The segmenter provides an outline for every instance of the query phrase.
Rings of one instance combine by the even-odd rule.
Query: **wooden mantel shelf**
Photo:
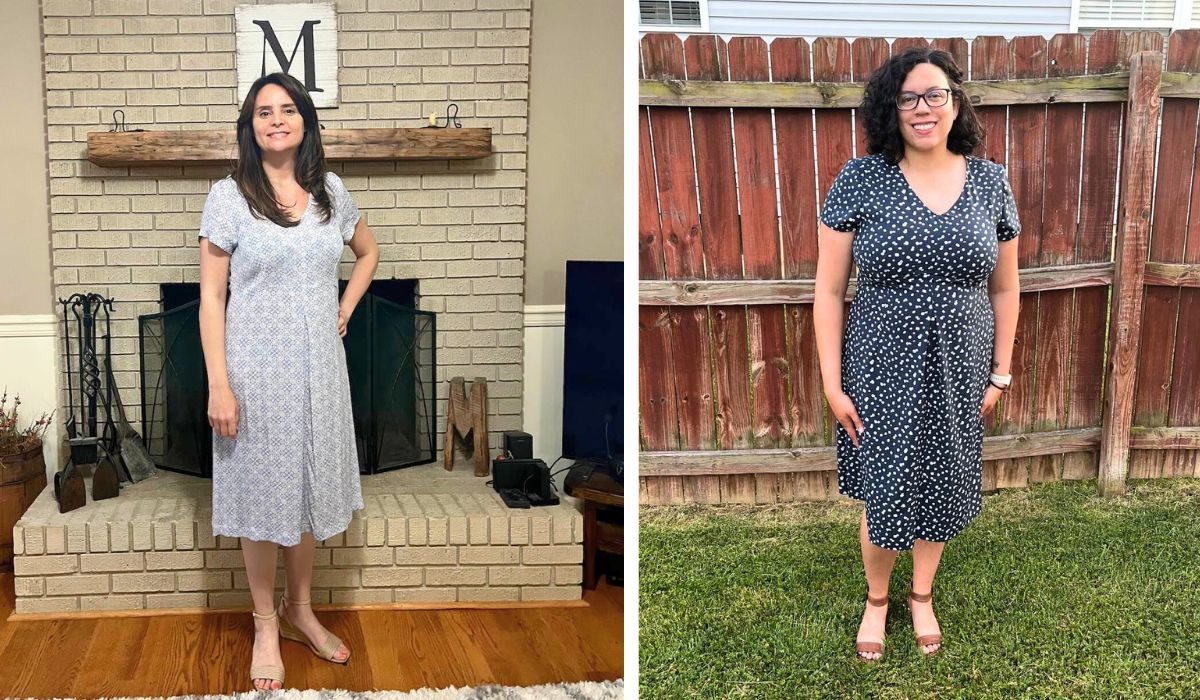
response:
[[[369,128],[365,129],[324,129],[321,134],[326,159],[332,161],[446,160],[485,158],[491,154],[491,128]],[[236,134],[234,130],[189,130],[183,131],[96,132],[88,133],[88,158],[93,164],[108,167],[158,165],[219,164],[237,160]]]

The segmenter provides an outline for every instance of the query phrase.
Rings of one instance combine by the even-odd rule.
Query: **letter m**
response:
[[[313,27],[321,20],[308,20],[304,22],[290,56],[285,56],[284,51],[274,30],[269,21],[265,20],[253,20],[253,24],[258,25],[263,31],[264,42],[261,75],[267,74],[266,63],[266,48],[268,44],[283,72],[290,73],[291,64],[295,59],[298,48],[303,42],[304,86],[308,92],[324,92],[315,84],[314,37]]]

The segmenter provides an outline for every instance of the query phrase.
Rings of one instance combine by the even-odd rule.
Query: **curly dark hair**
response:
[[[890,164],[897,164],[905,154],[905,143],[900,131],[895,100],[909,72],[918,64],[929,63],[942,70],[948,77],[953,98],[957,103],[959,110],[948,136],[947,150],[962,155],[972,154],[983,140],[983,130],[972,106],[962,90],[963,74],[950,54],[945,51],[921,47],[913,47],[893,56],[872,73],[867,82],[863,101],[858,111],[867,135],[867,153],[882,154]]]

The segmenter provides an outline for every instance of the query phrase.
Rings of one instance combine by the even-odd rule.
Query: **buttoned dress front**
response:
[[[328,222],[323,222],[312,195],[298,225],[288,228],[255,216],[231,176],[214,183],[204,205],[199,235],[229,254],[229,292],[225,324],[225,349],[229,382],[240,412],[236,439],[213,434],[213,534],[271,541],[287,546],[298,544],[304,531],[321,541],[345,530],[354,510],[363,508],[345,352],[338,330],[338,267],[346,244],[352,237],[360,213],[338,175],[327,172],[324,182],[333,208]]]
[[[849,309],[842,351],[842,389],[852,400],[864,426],[857,449],[839,423],[836,442],[839,492],[865,502],[869,540],[877,546],[897,550],[911,549],[916,539],[945,542],[960,533],[981,511],[982,442],[983,424],[980,413],[991,366],[996,324],[986,283],[997,263],[999,242],[1017,237],[1020,227],[1012,191],[1003,166],[968,156],[966,182],[957,201],[943,215],[934,214],[917,196],[898,167],[877,154],[849,160],[837,177],[826,198],[819,220],[834,230],[853,234],[852,255],[858,270],[856,292]]]

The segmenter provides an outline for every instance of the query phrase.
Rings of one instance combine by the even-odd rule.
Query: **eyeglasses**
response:
[[[948,102],[953,91],[948,88],[934,88],[923,94],[919,94],[911,92],[902,92],[897,95],[896,100],[896,104],[899,110],[907,111],[915,109],[919,101],[923,98],[929,108],[934,108],[939,107],[944,105]]]

